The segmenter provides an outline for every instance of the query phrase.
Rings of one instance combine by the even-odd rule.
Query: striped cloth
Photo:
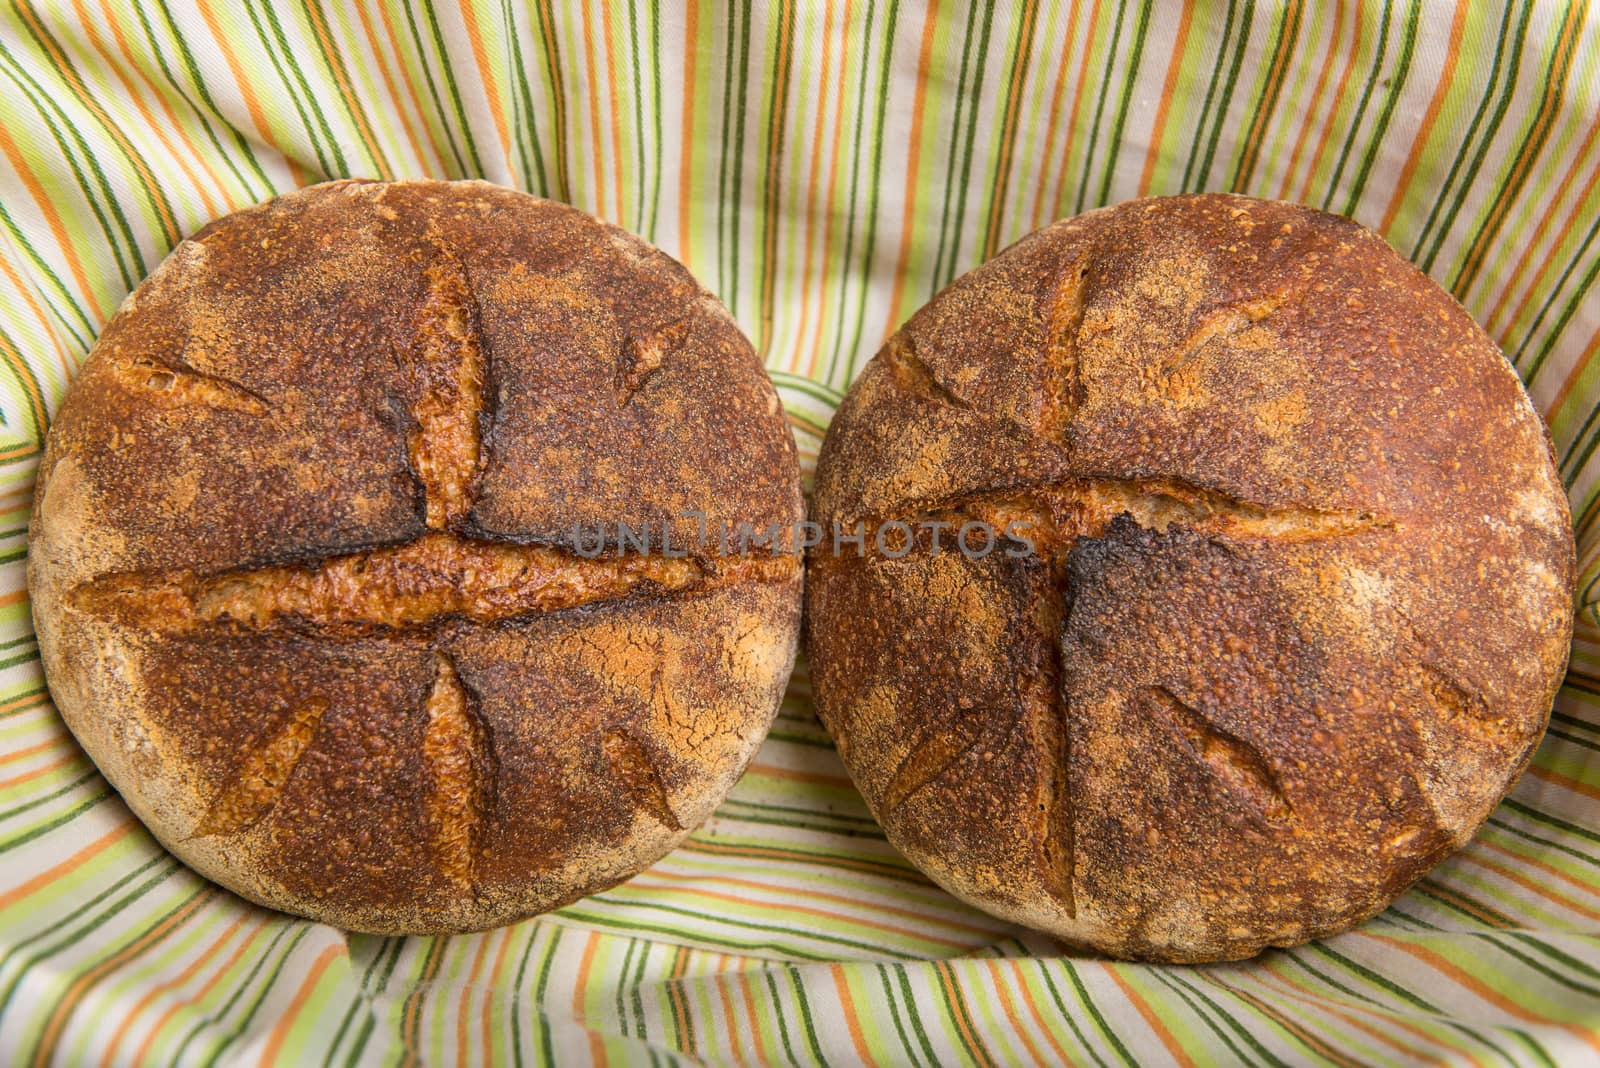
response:
[[[635,0],[391,0],[376,8],[321,0],[245,5],[215,0],[8,0],[0,14],[0,874],[0,1046],[5,1064],[733,1063],[975,1065],[1026,1063],[1568,1064],[1600,1061],[1600,640],[1595,613],[1600,419],[1600,17],[1587,0],[1502,7],[1459,0],[1202,2],[845,0],[824,4]],[[182,236],[218,215],[309,182],[340,175],[482,177],[570,202],[643,235],[680,258],[727,303],[768,361],[808,464],[841,393],[891,329],[943,284],[1042,222],[1135,195],[1221,188],[1304,201],[1358,217],[1450,288],[1505,347],[1550,421],[1579,528],[1582,609],[1570,676],[1534,767],[1471,845],[1361,931],[1242,964],[1178,969],[1063,957],[1054,943],[973,912],[929,884],[884,842],[813,715],[804,665],[754,766],[716,816],[678,851],[631,882],[532,923],[450,940],[358,936],[255,909],[187,872],[144,832],[68,737],[44,690],[25,599],[25,526],[41,436],[70,376],[121,299]]]

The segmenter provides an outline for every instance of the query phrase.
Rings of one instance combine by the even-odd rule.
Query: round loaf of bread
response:
[[[1514,781],[1539,742],[1568,652],[1575,562],[1570,516],[1546,432],[1515,373],[1488,337],[1445,292],[1357,223],[1304,208],[1220,194],[1131,202],[1042,228],[942,291],[898,332],[860,375],[830,427],[819,462],[813,517],[847,536],[817,548],[808,566],[809,647],[818,706],[849,770],[894,844],[951,893],[995,914],[1111,955],[1178,962],[1235,958],[1339,931],[1373,914],[1470,837]],[[860,522],[865,553],[847,539]]]
[[[668,851],[716,807],[764,737],[791,669],[800,619],[801,569],[794,555],[727,552],[701,534],[708,523],[792,526],[803,514],[796,455],[778,398],[757,357],[726,311],[666,254],[579,211],[483,182],[344,182],[316,186],[218,220],[179,246],[110,321],[57,414],[41,466],[31,533],[29,578],[40,648],[54,700],[83,747],[154,835],[196,870],[254,901],[351,929],[389,934],[475,930],[545,911],[629,877]]]

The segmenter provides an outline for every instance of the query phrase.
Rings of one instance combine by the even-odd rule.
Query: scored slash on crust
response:
[[[1085,252],[1078,262],[1062,272],[1049,306],[1045,360],[1048,375],[1048,402],[1040,433],[1053,441],[1062,437],[1082,404],[1085,392],[1080,361],[1087,301],[1087,282],[1094,253],[1090,250]]]
[[[622,346],[615,376],[615,383],[620,403],[626,405],[652,375],[660,369],[668,356],[680,349],[686,340],[690,325],[688,318],[681,318],[660,329],[630,338]]]
[[[605,732],[602,742],[603,749],[617,780],[623,783],[639,806],[672,831],[680,831],[684,829],[672,808],[658,767],[640,742],[627,733],[619,730]]]
[[[1158,709],[1165,719],[1175,727],[1179,735],[1197,758],[1212,769],[1217,779],[1253,802],[1269,820],[1279,821],[1292,816],[1293,809],[1271,765],[1257,748],[1247,741],[1223,729],[1189,703],[1181,699],[1167,686],[1159,685],[1140,690],[1138,699]]]
[[[970,405],[937,379],[929,367],[917,353],[915,343],[909,334],[903,331],[893,336],[887,344],[882,355],[896,384],[905,392],[955,408],[968,409]]]
[[[453,659],[440,650],[435,652],[435,677],[425,705],[426,720],[421,751],[429,785],[425,807],[434,838],[435,852],[441,871],[458,886],[472,885],[488,811],[492,810],[491,792],[495,787],[496,771],[488,726],[476,709],[476,703],[458,675]]]
[[[273,732],[262,738],[230,776],[222,790],[214,797],[190,837],[238,833],[250,829],[275,806],[283,789],[314,737],[329,706],[327,700],[319,697],[301,704]]]
[[[416,425],[408,436],[408,460],[424,491],[426,525],[431,529],[442,530],[463,519],[471,508],[481,463],[480,413],[483,409],[486,368],[476,303],[462,263],[442,242],[434,241],[434,260],[425,268],[426,288],[417,330],[417,358],[411,365],[421,380],[421,395],[412,412]]]
[[[196,635],[215,629],[268,633],[312,634],[327,640],[364,637],[393,631],[435,631],[454,621],[492,624],[635,596],[701,592],[749,582],[780,582],[793,578],[799,565],[792,557],[731,556],[702,563],[691,558],[635,553],[589,558],[549,546],[507,544],[434,531],[408,543],[334,556],[305,564],[238,569],[202,576],[185,569],[104,575],[70,592],[67,602],[79,610],[119,616],[126,624],[169,636]]]
[[[417,394],[404,444],[407,463],[419,487],[427,532],[412,541],[283,565],[235,568],[205,575],[184,568],[103,574],[74,588],[64,600],[75,610],[116,618],[125,626],[162,636],[203,638],[211,632],[314,636],[323,640],[422,634],[434,636],[434,679],[417,712],[422,719],[421,760],[427,785],[423,805],[438,869],[452,885],[473,888],[497,787],[497,764],[489,725],[443,642],[460,626],[502,624],[592,604],[674,594],[687,596],[743,584],[794,582],[800,571],[796,557],[752,552],[701,558],[624,551],[592,557],[549,545],[522,544],[465,535],[485,460],[483,430],[491,372],[469,273],[450,247],[431,236],[433,258],[427,266],[411,366]],[[315,696],[250,745],[198,820],[190,838],[248,832],[273,812],[329,710],[328,700]],[[264,399],[235,383],[201,373],[179,361],[140,357],[118,371],[125,383],[171,404],[195,403],[258,414],[269,411]],[[638,809],[676,833],[685,830],[669,802],[662,774],[643,743],[615,729],[599,738],[602,754]],[[624,403],[684,340],[690,324],[682,320],[625,344],[617,383]]]
[[[165,405],[179,406],[195,404],[257,416],[267,415],[271,408],[263,397],[242,385],[224,377],[200,371],[178,356],[157,357],[152,355],[141,355],[117,368],[116,375],[129,387],[142,392]]]
[[[1296,285],[1258,297],[1236,301],[1216,308],[1205,316],[1171,355],[1163,361],[1160,370],[1161,377],[1171,376],[1195,361],[1213,341],[1238,335],[1263,322],[1303,293],[1304,285]]]

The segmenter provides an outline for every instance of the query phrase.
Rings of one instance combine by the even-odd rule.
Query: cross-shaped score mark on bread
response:
[[[425,532],[409,541],[306,559],[201,573],[183,567],[104,574],[68,594],[69,606],[167,640],[203,640],[209,633],[332,641],[389,636],[423,640],[432,648],[434,678],[423,704],[422,763],[426,770],[426,810],[440,869],[452,882],[470,886],[494,795],[497,772],[493,733],[451,648],[452,634],[588,605],[694,594],[735,585],[790,582],[799,568],[794,556],[755,552],[721,555],[690,546],[683,555],[622,550],[580,554],[572,548],[484,537],[471,520],[479,483],[489,459],[483,427],[494,418],[493,375],[471,283],[463,264],[442,242],[434,242],[407,371],[413,387],[403,446]],[[244,833],[270,814],[302,758],[313,746],[329,701],[312,696],[260,731],[193,827],[190,837]],[[202,405],[259,416],[271,411],[270,398],[182,363],[139,359],[119,370],[122,383],[160,405]],[[597,741],[622,790],[639,808],[675,832],[682,830],[648,750],[624,730],[611,727]],[[629,338],[617,362],[633,366],[622,382],[633,392],[671,356],[686,330],[679,322],[662,337]]]

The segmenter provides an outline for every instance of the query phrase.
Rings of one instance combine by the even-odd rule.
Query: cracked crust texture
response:
[[[1539,741],[1564,668],[1572,623],[1574,550],[1570,516],[1545,429],[1511,367],[1488,337],[1446,293],[1357,223],[1297,206],[1218,194],[1132,202],[1047,226],[955,282],[917,313],[860,375],[830,427],[819,462],[813,518],[874,527],[893,519],[1025,520],[1032,554],[1015,538],[980,560],[920,539],[898,554],[814,551],[808,570],[808,640],[818,707],[854,779],[896,846],[949,891],[990,912],[1113,956],[1174,961],[1231,959],[1341,931],[1378,911],[1473,834],[1522,771]]]
[[[482,182],[344,182],[315,186],[216,221],[180,245],[109,323],[55,418],[39,474],[28,573],[43,662],[59,709],[86,750],[156,837],[198,871],[257,902],[352,929],[393,934],[478,930],[544,911],[623,880],[662,856],[711,813],[759,745],[779,703],[798,640],[801,588],[798,560],[655,559],[612,539],[594,560],[571,541],[600,522],[670,530],[676,551],[696,546],[697,512],[762,529],[803,515],[796,456],[777,397],[757,357],[724,309],[667,255],[578,211]]]

